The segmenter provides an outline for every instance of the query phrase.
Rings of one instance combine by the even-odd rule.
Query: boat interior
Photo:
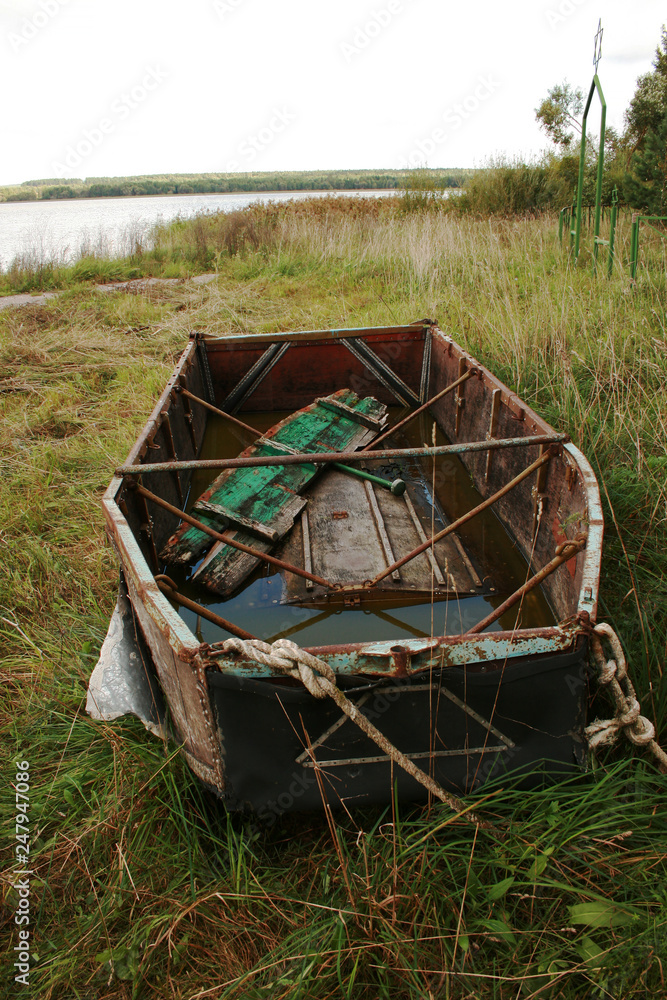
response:
[[[200,641],[216,642],[233,633],[271,640],[288,635],[311,647],[366,640],[547,627],[595,609],[601,526],[592,471],[579,452],[437,326],[426,320],[406,326],[267,335],[240,335],[217,339],[193,336],[144,431],[109,491],[160,589]],[[250,459],[249,474],[291,494],[278,519],[267,524],[211,504],[212,483],[229,476],[239,454]],[[330,409],[333,429],[343,428],[353,407],[367,407],[377,407],[342,451],[323,433],[303,448],[276,447],[276,429],[297,412],[318,403]],[[204,524],[203,548],[174,555],[174,540],[179,531],[192,538]],[[310,477],[292,481],[300,465],[297,452],[319,455]],[[243,570],[230,569],[219,556],[226,545]],[[345,462],[328,460],[327,452],[343,454]]]

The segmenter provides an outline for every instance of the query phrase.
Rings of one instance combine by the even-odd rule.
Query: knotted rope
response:
[[[335,673],[326,662],[302,649],[296,644],[286,639],[280,639],[271,644],[256,639],[250,640],[230,638],[209,651],[215,655],[236,653],[258,662],[272,670],[284,673],[301,681],[312,696],[318,698],[331,697],[342,711],[401,768],[441,801],[470,822],[486,826],[460,799],[442,789],[440,785],[393,745],[337,686]]]
[[[597,720],[586,728],[585,734],[592,749],[605,745],[613,744],[622,732],[635,745],[649,748],[657,760],[661,771],[667,774],[667,755],[655,740],[655,729],[650,720],[640,714],[641,708],[633,685],[628,675],[625,656],[619,639],[611,626],[600,622],[593,630],[591,641],[593,654],[599,673],[598,680],[601,685],[608,687],[616,706],[614,718],[606,720]],[[612,654],[610,660],[605,657],[602,642],[603,637],[608,641]]]

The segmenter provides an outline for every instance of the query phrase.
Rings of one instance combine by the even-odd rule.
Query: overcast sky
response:
[[[587,89],[593,74],[594,35],[601,15],[604,35],[599,73],[609,108],[607,121],[619,127],[638,75],[649,70],[667,12],[665,0],[470,0],[462,3],[431,0],[116,0],[0,0],[0,81],[3,108],[0,184],[57,176],[80,177],[162,173],[343,168],[394,168],[422,162],[434,167],[483,165],[491,155],[534,156],[547,145],[535,122],[534,110],[549,87],[564,80]]]

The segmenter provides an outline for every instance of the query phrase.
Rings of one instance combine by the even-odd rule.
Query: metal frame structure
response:
[[[601,106],[600,133],[597,168],[595,202],[593,256],[593,274],[597,271],[598,248],[602,245],[609,245],[608,262],[608,275],[613,267],[613,253],[617,208],[617,198],[612,200],[612,227],[609,241],[600,238],[600,231],[602,200],[602,187],[604,164],[604,149],[607,105],[598,74],[598,67],[601,56],[603,30],[600,19],[595,40],[595,49],[593,62],[595,69],[582,119],[578,180],[575,205],[562,209],[559,218],[559,238],[562,238],[564,216],[568,218],[570,227],[573,214],[575,220],[574,229],[570,228],[570,245],[573,249],[575,264],[579,258],[583,208],[583,195],[586,143],[587,121],[592,101],[596,90],[599,97]]]
[[[596,258],[598,246],[608,246],[607,265],[607,276],[612,277],[615,252],[615,238],[618,215],[618,191],[615,185],[612,194],[612,199],[610,213],[610,232],[608,241],[599,237],[599,235],[595,237],[594,264]],[[567,206],[560,211],[559,218],[559,240],[562,244],[562,236],[564,224],[571,226],[571,218],[576,216],[576,204],[571,207]],[[572,242],[575,231],[571,230],[570,242]],[[604,206],[600,206],[602,218],[604,216]],[[590,223],[590,208],[596,206],[589,206],[589,225]]]
[[[651,224],[654,222],[660,222],[667,223],[667,216],[654,216],[637,214],[633,214],[632,219],[631,239],[630,268],[631,281],[635,283],[638,263],[639,251],[639,228],[641,223],[645,222],[651,226],[663,239],[667,238],[667,234]]]
[[[593,98],[596,90],[600,99],[601,107],[600,139],[599,144],[596,185],[594,231],[593,266],[594,273],[597,267],[597,261],[598,247],[601,242],[599,235],[600,231],[602,186],[604,163],[604,145],[606,125],[606,116],[607,106],[597,71],[592,80],[582,121],[582,125],[576,210],[575,228],[571,233],[574,238],[574,257],[576,262],[579,256],[582,219],[582,208],[584,177],[586,141],[587,120]]]

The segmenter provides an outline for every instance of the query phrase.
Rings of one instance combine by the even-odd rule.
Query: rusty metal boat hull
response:
[[[395,784],[400,798],[419,802],[425,794],[412,778],[396,769],[331,703],[315,701],[302,687],[276,676],[250,656],[226,655],[218,645],[199,641],[160,587],[160,550],[179,525],[178,515],[152,502],[133,486],[138,480],[175,509],[182,509],[202,447],[209,411],[190,396],[229,412],[293,410],[344,386],[385,403],[415,408],[464,375],[468,378],[429,409],[440,429],[455,446],[481,498],[490,497],[548,450],[548,461],[493,505],[497,517],[534,572],[549,565],[559,547],[577,534],[581,547],[541,583],[554,617],[542,626],[471,634],[330,645],[311,650],[334,669],[339,684],[396,746],[448,788],[469,792],[496,775],[517,771],[527,785],[580,768],[585,756],[583,733],[587,693],[587,635],[596,615],[603,525],[597,483],[587,459],[570,443],[520,445],[521,439],[554,438],[554,430],[436,325],[426,321],[410,326],[191,339],[123,469],[139,466],[147,472],[115,475],[103,500],[109,534],[119,559],[132,612],[165,699],[174,733],[191,768],[231,809],[253,809],[266,823],[285,811],[321,806],[322,798],[351,805],[389,801]],[[511,446],[484,451],[484,442],[511,441]]]

